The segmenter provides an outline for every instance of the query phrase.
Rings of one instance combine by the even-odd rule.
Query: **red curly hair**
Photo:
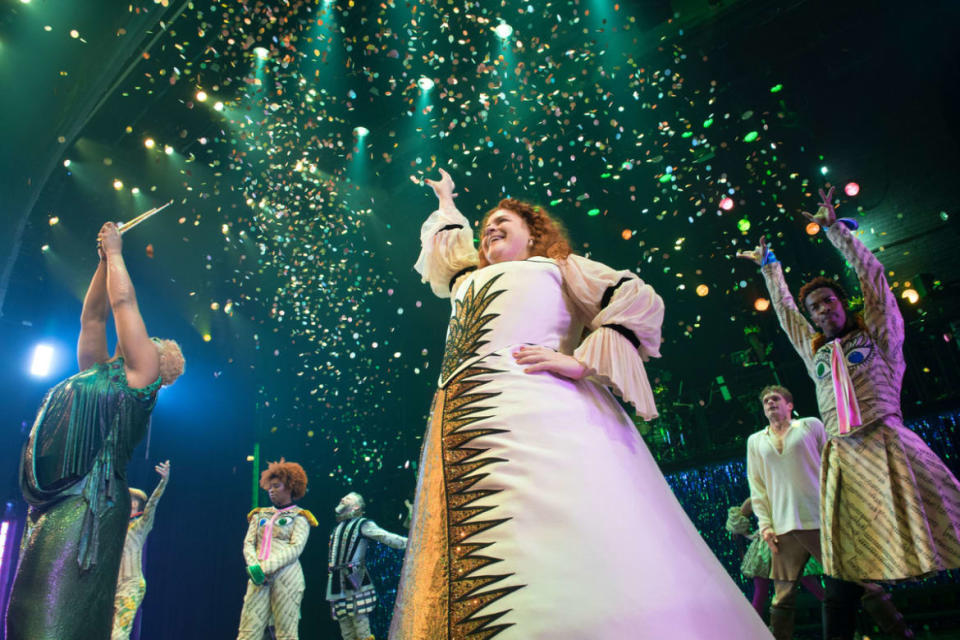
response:
[[[299,464],[294,462],[287,462],[282,457],[279,462],[270,462],[267,469],[261,473],[259,484],[262,489],[267,490],[271,480],[275,478],[281,481],[286,488],[290,490],[292,499],[297,500],[305,495],[308,479],[303,467]]]
[[[572,250],[567,232],[562,222],[550,215],[543,207],[512,198],[500,200],[497,206],[487,212],[484,216],[480,226],[481,234],[489,219],[497,210],[506,209],[520,216],[530,231],[533,244],[529,251],[530,256],[542,256],[558,260],[563,259],[571,254]],[[490,264],[482,250],[479,255],[479,268],[485,267]]]

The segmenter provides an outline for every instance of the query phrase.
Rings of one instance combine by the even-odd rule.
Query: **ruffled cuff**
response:
[[[477,252],[473,242],[473,233],[469,222],[455,207],[442,207],[432,213],[422,225],[420,234],[421,251],[414,268],[421,276],[422,282],[429,283],[434,294],[440,297],[451,297],[451,278],[456,274],[478,263]]]
[[[588,368],[587,375],[610,388],[625,401],[631,404],[639,416],[648,421],[658,417],[652,390],[646,374],[641,355],[628,340],[611,328],[601,327],[592,332],[577,349],[573,355]]]

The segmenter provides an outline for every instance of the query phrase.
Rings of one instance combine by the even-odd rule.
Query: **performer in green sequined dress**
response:
[[[131,507],[125,469],[135,447],[145,434],[159,387],[172,383],[183,371],[184,359],[175,341],[149,339],[122,255],[122,242],[116,225],[107,222],[98,234],[100,261],[84,301],[77,354],[80,372],[53,387],[44,398],[21,458],[20,483],[30,511],[6,618],[8,640],[103,640],[110,637],[115,586]],[[106,320],[111,309],[118,337],[117,353],[111,358],[107,349]]]

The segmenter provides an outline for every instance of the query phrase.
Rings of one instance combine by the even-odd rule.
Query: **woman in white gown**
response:
[[[515,200],[504,200],[484,221],[479,255],[474,247],[471,226],[453,204],[454,186],[447,172],[439,182],[429,181],[441,203],[420,231],[423,249],[416,267],[438,296],[454,298],[439,386],[424,442],[410,537],[389,637],[395,640],[511,639],[516,640],[750,639],[771,637],[741,592],[705,544],[671,492],[637,430],[608,390],[609,386],[648,420],[658,415],[642,361],[658,356],[664,303],[651,287],[629,271],[617,271],[571,253],[562,229],[543,210]]]

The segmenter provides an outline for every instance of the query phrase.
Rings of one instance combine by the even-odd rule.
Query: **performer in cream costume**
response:
[[[249,524],[243,547],[243,554],[250,580],[244,600],[239,629],[238,640],[261,640],[268,625],[272,620],[276,640],[297,640],[301,603],[305,586],[305,581],[299,558],[306,544],[311,526],[317,526],[317,521],[310,512],[295,505],[292,501],[302,498],[306,491],[307,477],[300,464],[282,460],[271,463],[261,476],[260,486],[268,491],[273,506],[252,510],[248,516]]]
[[[157,506],[169,480],[170,464],[168,460],[159,464],[155,468],[161,479],[149,498],[139,489],[130,488],[131,502],[131,518],[124,545],[117,585],[112,635],[110,640],[126,640],[130,637],[131,631],[136,615],[145,595],[146,584],[142,571],[142,553],[147,537],[152,530]]]
[[[389,637],[395,640],[447,639],[558,640],[655,638],[748,640],[772,637],[679,505],[634,425],[607,388],[611,388],[647,420],[658,415],[642,361],[659,355],[663,302],[653,289],[630,271],[618,271],[570,252],[554,221],[540,209],[517,200],[503,200],[481,227],[481,256],[476,253],[470,224],[453,204],[453,182],[445,172],[441,181],[430,182],[441,203],[420,230],[423,249],[416,267],[437,295],[453,297],[440,383],[424,441],[410,536]],[[581,342],[584,327],[592,332]]]

